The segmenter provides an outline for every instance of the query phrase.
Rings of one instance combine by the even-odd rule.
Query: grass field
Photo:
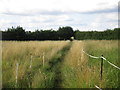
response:
[[[81,51],[83,50],[88,53],[95,56],[99,56],[104,55],[104,57],[112,63],[120,67],[120,63],[118,59],[118,41],[116,40],[86,40],[84,41],[72,41],[74,42],[66,41],[3,41],[2,44],[2,84],[3,88],[57,88],[55,87],[62,88],[95,88],[95,84],[101,88],[120,88],[119,78],[118,74],[120,74],[120,70],[117,69],[112,66],[105,61],[103,63],[103,77],[101,81],[100,76],[100,69],[101,59],[95,59],[91,58]]]

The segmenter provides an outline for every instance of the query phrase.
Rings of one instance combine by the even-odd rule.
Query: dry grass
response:
[[[64,78],[65,80],[63,84],[63,87],[80,88],[89,87],[93,87],[93,85],[91,85],[91,82],[93,82],[92,80],[95,78],[96,74],[93,74],[91,71],[91,69],[89,69],[88,64],[87,58],[82,51],[82,50],[84,47],[85,49],[84,44],[82,41],[74,41],[72,46],[69,52],[66,56],[65,59],[64,64],[63,66],[67,68],[63,68],[63,72],[64,70],[63,75],[65,76]],[[96,67],[93,68],[96,69]],[[92,77],[93,77],[94,77],[93,79]]]
[[[87,40],[89,41],[84,41],[86,49],[84,50],[88,53],[95,56],[99,56],[98,57],[102,55],[109,61],[114,64],[118,66],[119,66],[118,53],[118,41],[116,40],[107,40],[109,41],[105,40]],[[118,77],[119,70],[116,69],[105,61],[102,63],[104,63],[103,66],[103,77],[102,81],[99,80],[98,84],[96,80],[96,83],[94,84],[96,84],[102,88],[114,88],[119,87],[119,83],[117,82],[119,82]],[[88,60],[89,66],[88,64],[89,68],[93,69],[92,68],[92,67],[96,67],[96,70],[93,71],[99,76],[97,78],[101,77],[100,76],[100,65],[101,61],[99,58],[98,60],[96,59],[89,58],[89,62]]]
[[[119,87],[118,78],[117,76],[119,71],[114,68],[108,64],[109,63],[104,62],[103,71],[103,78],[101,81],[100,76],[100,69],[101,59],[94,59],[89,57],[85,54],[82,51],[82,49],[88,53],[95,56],[101,56],[102,54],[111,62],[118,66],[119,65],[118,60],[118,41],[111,41],[102,40],[95,41],[90,40],[86,41],[74,41],[72,46],[69,52],[66,56],[64,60],[63,71],[62,69],[63,73],[62,72],[64,80],[62,86],[68,88],[95,88],[95,85],[99,86],[100,88],[104,88]],[[112,85],[109,84],[112,83]]]
[[[45,64],[48,63],[48,62],[56,53],[57,52],[61,49],[66,45],[67,45],[68,42],[60,41],[41,41],[43,42],[35,41],[24,42],[12,41],[4,41],[3,44],[3,53],[2,51],[3,56],[2,60],[3,60],[2,64],[3,66],[2,71],[3,69],[3,88],[4,86],[9,87],[14,87],[15,85],[16,69],[16,63],[19,63],[18,77],[18,81],[23,79],[24,77],[25,79],[26,72],[30,71],[29,66],[30,68],[31,56],[33,57],[32,60],[33,64],[32,62],[32,68],[33,72],[36,71],[36,74],[39,69],[40,68],[36,68],[42,65],[43,54],[45,59]],[[35,79],[33,76],[33,80]],[[7,85],[9,86],[6,86]]]
[[[19,87],[30,87],[26,85],[28,85],[29,81],[31,81],[27,75],[30,72],[32,72],[32,83],[31,87],[35,88],[48,87],[44,85],[46,85],[50,84],[53,80],[55,76],[55,72],[48,72],[44,69],[50,66],[47,66],[49,61],[54,57],[55,57],[55,61],[57,57],[62,58],[61,54],[65,54],[63,60],[62,64],[60,63],[57,64],[62,68],[60,68],[61,76],[60,78],[62,79],[61,86],[64,88],[95,88],[95,84],[101,88],[113,88],[120,87],[119,83],[119,79],[118,77],[119,71],[104,61],[103,72],[103,78],[104,79],[100,80],[100,66],[101,60],[99,59],[94,59],[89,57],[85,54],[82,51],[82,49],[86,52],[92,55],[96,56],[100,56],[103,54],[106,59],[118,66],[119,66],[118,55],[118,41],[114,40],[108,40],[110,41],[102,40],[88,40],[86,41],[73,41],[70,49],[67,53],[61,52],[62,48],[67,45],[68,45],[69,41],[31,41],[27,42],[9,41],[4,41],[3,44],[3,53],[2,51],[3,56],[2,60],[3,60],[2,64],[3,76],[3,87],[15,87],[15,81],[16,71],[15,73],[16,67],[16,63],[19,63],[18,78]],[[42,65],[43,55],[45,59],[45,66]],[[32,67],[30,70],[31,55],[32,57]],[[59,51],[61,51],[58,55],[55,54]]]

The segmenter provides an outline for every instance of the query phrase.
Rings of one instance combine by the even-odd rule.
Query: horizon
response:
[[[1,0],[0,3],[0,21],[1,21],[0,25],[0,29],[4,31],[9,28],[14,27],[20,26],[24,28],[27,31],[34,31],[38,29],[47,30],[51,29],[56,30],[60,27],[62,27],[69,26],[73,28],[73,30],[88,31],[104,31],[107,29],[113,29],[118,27],[118,4],[119,0],[105,0],[107,1],[101,0],[90,0],[92,1],[84,0],[85,1],[75,0],[51,0],[48,1],[44,0],[16,0]]]
[[[114,30],[115,28],[110,29],[112,28],[108,28],[104,30],[85,30],[73,29],[73,27],[69,26],[62,26],[65,27],[70,27],[74,30],[72,31],[77,31],[77,30],[81,32],[87,32],[92,31],[103,32],[109,30]],[[48,31],[46,30],[58,31],[60,27],[59,27],[56,29],[51,28],[49,29],[38,29],[30,30],[26,30],[26,29],[22,27],[23,29],[24,30],[26,31],[24,32],[29,31],[34,32],[38,30],[39,31]],[[22,26],[18,26],[14,27],[13,26],[8,28],[4,30],[1,30],[0,28],[0,31],[4,31],[2,32],[7,31],[8,31],[9,28],[12,29],[10,28],[15,28],[20,27]],[[62,27],[61,26],[61,28],[62,28]],[[118,27],[117,26],[117,28],[118,28]]]

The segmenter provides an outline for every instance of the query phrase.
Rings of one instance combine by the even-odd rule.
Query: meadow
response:
[[[120,67],[120,63],[118,59],[118,41],[116,40],[88,40],[78,41],[76,40],[71,42],[69,41],[3,41],[2,44],[2,87],[5,88],[95,88],[95,84],[101,88],[120,88],[119,78],[118,74],[120,74],[120,70],[117,69],[112,66],[105,61],[103,61],[103,77],[101,81],[100,77],[100,69],[101,59],[95,59],[90,57],[84,53],[83,54],[83,50],[89,54],[91,55],[100,57],[102,55],[109,61],[119,67]]]

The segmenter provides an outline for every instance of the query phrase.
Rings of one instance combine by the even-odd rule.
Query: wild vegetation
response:
[[[85,41],[85,43],[86,51],[90,54],[95,56],[99,56],[103,55],[107,60],[120,67],[120,64],[118,56],[119,55],[118,50],[118,42],[120,41],[112,40],[108,41],[104,40],[100,41],[99,40],[97,41]],[[102,62],[104,63],[103,66],[104,64],[103,69],[103,78],[102,83],[99,83],[103,86],[101,87],[114,88],[120,87],[119,78],[120,70],[117,69],[109,64],[105,61]],[[100,71],[100,66],[101,62],[100,60],[96,60],[96,59],[89,58],[89,61],[88,66],[92,69],[94,66],[96,69],[95,73],[96,72],[98,72],[98,76],[100,72],[99,69]]]
[[[116,40],[108,40],[110,41],[102,40],[94,40],[76,41],[76,40],[71,42],[69,41],[3,41],[2,49],[2,76],[3,82],[2,84],[3,88],[95,88],[95,84],[101,88],[120,88],[120,86],[118,74],[120,74],[120,71],[109,64],[105,61],[103,63],[103,78],[101,81],[100,76],[100,69],[101,59],[95,59],[91,58],[81,51],[83,50],[88,53],[95,56],[99,56],[104,55],[104,56],[107,60],[120,67],[120,64],[118,60],[118,41]],[[16,71],[17,70],[17,62],[18,64],[18,71]],[[17,75],[17,79],[16,80],[16,75]]]
[[[120,28],[109,29],[102,31],[87,31],[73,30],[73,28],[69,26],[63,27],[59,27],[59,29],[57,30],[49,29],[51,30],[38,30],[38,29],[32,32],[30,31],[24,31],[26,30],[21,27],[19,26],[15,28],[14,27],[10,28],[6,29],[8,30],[2,31],[2,38],[0,38],[0,39],[5,40],[15,40],[24,41],[29,40],[27,41],[32,40],[69,40],[71,36],[72,37],[73,37],[77,40],[84,40],[88,39],[93,40],[116,40],[120,39],[119,34]]]
[[[40,83],[36,83],[38,82],[41,82],[42,85],[42,81],[44,81],[45,77],[44,72],[42,72],[42,68],[43,70],[45,66],[46,68],[46,65],[53,56],[66,45],[67,45],[68,42],[59,41],[55,42],[50,41],[42,42],[35,42],[29,41],[31,42],[24,42],[10,41],[6,41],[4,42],[3,43],[3,51],[2,64],[3,86],[4,87],[16,87],[16,78],[15,80],[16,74],[16,63],[20,64],[19,65],[18,70],[18,80],[17,87],[31,87],[33,85],[33,87],[40,87],[35,85],[39,84],[40,86]],[[30,85],[28,85],[32,82],[35,82]],[[43,64],[43,58],[44,60],[44,67]],[[31,64],[31,60],[32,60],[32,64]],[[31,68],[30,69],[30,64],[31,66]]]

